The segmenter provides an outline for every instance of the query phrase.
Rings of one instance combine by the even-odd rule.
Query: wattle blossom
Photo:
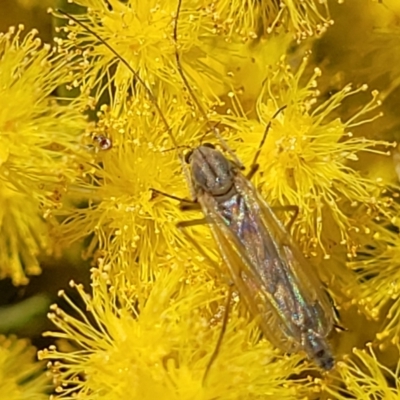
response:
[[[259,339],[259,332],[254,323],[248,323],[240,313],[240,305],[236,302],[232,305],[223,343],[214,362],[209,366],[210,357],[213,353],[221,330],[221,319],[225,310],[217,305],[226,295],[222,284],[218,289],[200,273],[192,278],[181,268],[165,271],[151,285],[145,284],[129,287],[129,281],[118,287],[108,287],[105,283],[108,279],[107,266],[100,265],[99,269],[93,270],[92,280],[93,294],[89,295],[80,284],[70,283],[78,292],[83,302],[83,307],[79,307],[62,291],[59,295],[65,299],[73,311],[69,314],[55,304],[52,308],[50,318],[59,330],[44,335],[70,341],[73,347],[66,353],[53,346],[39,353],[39,358],[49,361],[59,399],[118,399],[122,397],[152,399],[161,396],[165,399],[251,399],[256,397],[290,399],[303,397],[307,389],[316,387],[310,378],[288,379],[291,374],[300,374],[306,366],[299,364],[299,356],[284,357],[275,351],[268,342]]]
[[[0,391],[2,398],[10,400],[32,399],[39,400],[46,400],[51,386],[50,377],[46,375],[44,363],[40,363],[36,361],[36,349],[25,339],[18,339],[14,336],[7,337],[2,335],[0,337]]]
[[[353,354],[347,358],[345,362],[340,362],[338,366],[338,371],[339,375],[334,382],[324,385],[326,392],[335,399],[342,400],[353,398],[364,400],[394,400],[399,398],[400,394],[400,365],[398,361],[393,369],[389,369],[385,365],[381,363],[374,351],[370,342],[367,346],[367,350],[353,349]],[[397,346],[395,351],[399,351]],[[343,382],[345,386],[343,389]]]
[[[22,39],[23,25],[17,29],[13,28],[0,37],[0,98],[5,99],[0,110],[0,135],[1,139],[0,160],[0,203],[1,215],[0,224],[2,249],[0,269],[0,277],[10,277],[16,285],[28,283],[26,274],[38,274],[40,270],[38,257],[41,252],[45,253],[52,252],[54,246],[50,231],[51,227],[45,222],[44,215],[61,206],[61,199],[69,183],[73,182],[80,173],[79,161],[86,158],[80,150],[80,137],[85,127],[85,118],[72,106],[59,104],[51,95],[57,87],[67,81],[66,64],[60,57],[55,57],[49,46],[43,46],[35,31],[30,32]]]
[[[398,399],[398,342],[399,338],[398,237],[398,135],[398,35],[397,0],[344,2],[311,0],[236,0],[232,1],[174,0],[75,0],[70,7],[61,0],[50,13],[56,18],[55,48],[40,43],[35,32],[22,34],[22,26],[0,36],[0,90],[3,101],[0,113],[0,278],[11,277],[14,284],[28,283],[28,276],[41,273],[43,256],[57,272],[58,260],[48,258],[62,248],[69,256],[72,246],[95,266],[85,287],[77,281],[62,289],[48,316],[55,326],[44,334],[49,344],[38,355],[49,363],[46,375],[42,362],[36,362],[27,343],[13,337],[0,339],[0,393],[17,400],[51,394],[52,399],[238,399]],[[204,143],[212,143],[230,159],[239,158],[248,172],[254,161],[259,166],[251,181],[299,245],[331,299],[337,318],[328,338],[336,362],[332,371],[320,371],[301,350],[286,354],[276,348],[260,332],[257,315],[250,315],[243,295],[235,286],[200,210],[183,211],[180,200],[191,198],[190,168],[185,159],[191,150]],[[194,220],[191,227],[178,229],[177,222]],[[296,220],[284,206],[299,207]],[[77,268],[88,268],[76,258]],[[54,383],[48,388],[50,374]]]

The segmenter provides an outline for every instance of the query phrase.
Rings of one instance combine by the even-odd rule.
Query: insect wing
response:
[[[275,245],[278,252],[282,267],[286,269],[286,273],[297,290],[301,295],[303,306],[314,319],[311,323],[314,323],[313,329],[322,337],[326,337],[330,332],[333,326],[334,316],[332,306],[327,294],[324,290],[321,282],[305,257],[270,207],[261,197],[249,181],[240,175],[239,180],[240,190],[245,190],[252,206],[256,203],[259,214],[266,231],[268,231]]]
[[[231,227],[224,221],[212,196],[204,194],[201,201],[204,212],[212,222],[211,229],[229,270],[232,279],[253,316],[257,317],[264,335],[275,345],[285,351],[292,352],[304,347],[304,335],[311,330],[317,337],[324,338],[330,333],[333,323],[333,312],[332,307],[320,281],[299,249],[267,203],[259,196],[250,182],[238,172],[235,177],[235,187],[237,191],[246,202],[248,213],[245,217],[247,225],[257,223],[261,225],[256,230],[262,237],[254,237],[249,248],[243,245]]]
[[[210,227],[221,254],[229,270],[230,276],[238,290],[241,297],[246,304],[250,312],[257,320],[261,329],[265,336],[272,344],[286,352],[293,352],[298,350],[299,346],[288,333],[285,324],[275,306],[276,302],[272,298],[272,296],[265,287],[260,276],[250,260],[243,247],[231,230],[222,219],[216,208],[216,203],[212,196],[204,195],[201,201],[203,211],[210,223]]]

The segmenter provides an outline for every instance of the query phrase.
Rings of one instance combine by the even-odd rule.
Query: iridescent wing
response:
[[[237,288],[241,298],[246,304],[252,316],[256,318],[264,335],[272,344],[286,352],[296,352],[299,348],[299,343],[293,340],[286,326],[286,320],[285,322],[274,305],[276,303],[264,285],[262,279],[248,257],[242,246],[229,228],[222,219],[220,215],[215,208],[215,202],[212,197],[207,196],[202,200],[203,211],[210,221],[210,227],[225,263],[228,268],[230,277]]]
[[[292,352],[302,348],[302,334],[310,328],[323,337],[328,335],[332,327],[333,315],[332,308],[320,282],[301,252],[292,240],[287,232],[265,201],[259,197],[250,182],[238,173],[235,177],[235,186],[238,192],[245,198],[251,214],[248,219],[252,221],[257,220],[262,224],[261,230],[262,238],[254,237],[254,246],[262,245],[265,249],[263,263],[256,263],[249,253],[249,249],[245,248],[222,218],[212,196],[205,195],[201,202],[205,213],[212,222],[211,229],[234,282],[252,314],[259,320],[260,327],[268,340],[281,349],[288,352]]]
[[[300,291],[306,303],[305,306],[312,308],[310,314],[314,316],[318,322],[316,332],[325,338],[332,329],[335,318],[332,305],[322,284],[315,271],[306,259],[301,251],[290,235],[276,216],[269,205],[265,201],[256,191],[251,183],[241,175],[238,176],[240,188],[245,188],[246,193],[250,194],[252,204],[256,204],[259,211],[263,224],[270,233],[278,250],[280,259],[284,261],[282,265],[287,267],[287,272]]]

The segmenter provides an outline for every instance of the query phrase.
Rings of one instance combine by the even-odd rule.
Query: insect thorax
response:
[[[233,164],[219,151],[211,147],[201,145],[194,150],[190,158],[191,172],[194,187],[207,193],[214,197],[225,197],[230,196],[230,192],[234,189],[234,179],[235,173]]]

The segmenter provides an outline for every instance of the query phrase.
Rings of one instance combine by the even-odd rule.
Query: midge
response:
[[[271,208],[259,195],[249,180],[240,172],[241,168],[214,148],[205,144],[195,149],[188,159],[191,166],[191,176],[196,200],[201,206],[223,257],[228,267],[232,279],[253,315],[257,317],[262,331],[267,339],[284,351],[291,352],[302,350],[321,368],[329,370],[334,366],[334,361],[327,338],[332,329],[334,320],[332,307],[320,281],[316,277],[305,258]]]
[[[334,359],[327,338],[333,328],[335,319],[333,308],[321,282],[298,247],[271,208],[262,198],[248,179],[257,171],[257,160],[267,136],[271,121],[267,126],[258,150],[255,155],[249,174],[245,177],[241,172],[244,168],[232,152],[221,139],[215,127],[211,127],[222,146],[232,159],[228,158],[211,144],[202,144],[190,152],[185,158],[180,154],[179,156],[192,193],[192,202],[200,207],[206,217],[202,220],[179,223],[181,227],[193,225],[203,222],[208,223],[224,260],[227,265],[231,279],[253,315],[259,321],[259,325],[265,337],[282,350],[289,353],[302,351],[322,369],[329,370],[334,366]],[[142,84],[164,123],[174,145],[178,149],[175,137],[153,94],[137,73],[108,43],[74,17],[60,11],[92,34],[106,46],[132,73],[137,81]],[[206,114],[193,92],[183,72],[178,49],[175,54],[178,72],[191,97],[208,124]],[[181,0],[179,0],[174,22],[173,37],[175,45],[177,45],[179,15],[181,7]],[[224,324],[217,347],[207,367],[204,380],[215,357],[221,341],[227,319],[225,314]],[[166,195],[188,204],[189,201]],[[191,166],[188,172],[185,162]]]

